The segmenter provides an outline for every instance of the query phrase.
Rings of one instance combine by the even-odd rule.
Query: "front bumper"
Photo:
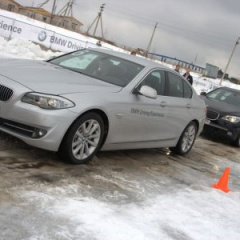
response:
[[[59,110],[47,110],[41,109],[37,107],[22,103],[23,106],[19,106],[14,108],[12,112],[3,118],[2,110],[0,113],[0,130],[16,137],[20,139],[30,145],[40,148],[52,151],[57,151],[65,134],[78,115],[75,113],[67,109]],[[40,131],[41,131],[43,136],[35,134]]]
[[[42,109],[37,106],[22,102],[21,100],[24,95],[32,90],[12,80],[0,75],[0,84],[1,88],[0,101],[0,130],[18,138],[30,145],[40,148],[52,151],[57,151],[66,132],[71,125],[79,115],[79,113],[71,111],[71,108],[67,109],[52,110]],[[8,98],[3,98],[7,95],[8,93]]]
[[[226,121],[221,120],[215,121],[211,121],[207,119],[206,119],[204,127],[204,131],[210,133],[217,134],[226,137],[231,140],[236,140],[237,138],[240,134],[240,126],[237,126],[231,123],[227,123]]]

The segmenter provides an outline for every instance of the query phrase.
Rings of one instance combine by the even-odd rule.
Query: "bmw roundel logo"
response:
[[[47,33],[43,30],[38,34],[38,37],[39,41],[43,42],[44,41],[45,41],[47,37]]]

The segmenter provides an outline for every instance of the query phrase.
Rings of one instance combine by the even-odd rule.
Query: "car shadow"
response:
[[[214,142],[215,143],[220,143],[225,145],[234,147],[229,139],[226,138],[226,137],[214,134],[215,133],[202,132],[200,136],[204,139],[206,139]]]

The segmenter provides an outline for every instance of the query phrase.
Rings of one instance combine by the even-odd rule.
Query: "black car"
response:
[[[201,95],[202,99],[204,99],[207,106],[206,121],[204,127],[204,132],[210,133],[214,133],[222,135],[230,139],[235,146],[240,147],[240,90],[225,87],[221,87],[208,93],[202,92]]]

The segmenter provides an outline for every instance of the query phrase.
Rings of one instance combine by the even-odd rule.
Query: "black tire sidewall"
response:
[[[240,146],[240,135],[237,136],[239,137],[235,138],[237,139],[232,142],[233,146],[237,147],[238,149]]]

